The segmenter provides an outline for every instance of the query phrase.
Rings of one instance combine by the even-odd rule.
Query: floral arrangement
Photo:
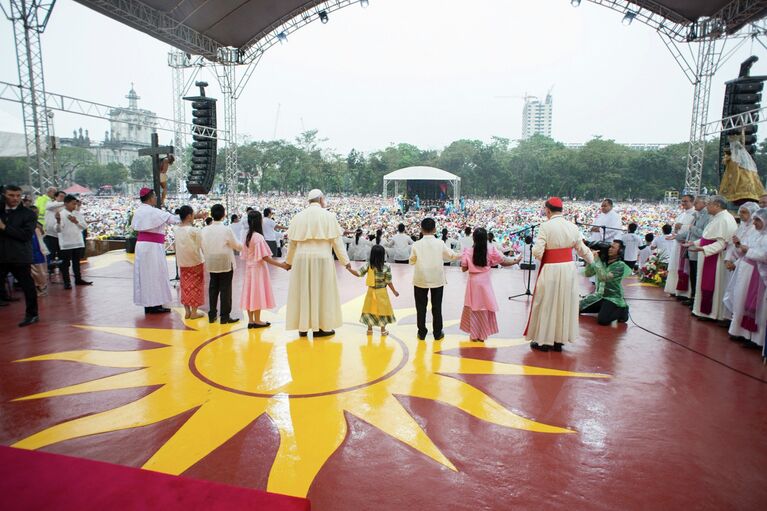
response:
[[[642,282],[654,284],[660,287],[664,287],[668,276],[668,265],[665,253],[658,254],[654,253],[640,269],[640,276]]]

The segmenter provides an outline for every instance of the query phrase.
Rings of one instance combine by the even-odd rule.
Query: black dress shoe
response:
[[[25,327],[33,324],[39,322],[39,316],[26,316],[23,321],[18,324],[19,327]]]
[[[72,287],[71,283],[64,283],[64,286],[63,286],[65,290],[69,290],[73,288]]]
[[[269,322],[265,322],[264,324],[252,323],[253,327],[252,328],[256,329],[261,328],[265,328],[271,326],[271,323]]]
[[[239,322],[239,318],[223,317],[220,320],[220,324],[228,324],[235,323]]]
[[[89,286],[93,285],[93,282],[89,281],[82,280],[78,280],[74,282],[76,286]]]
[[[160,306],[157,306],[153,307],[149,307],[147,311],[145,308],[145,313],[150,314],[158,314],[169,313],[171,309]]]
[[[422,341],[424,341],[428,332],[426,331],[422,332],[418,332],[418,339]]]
[[[554,343],[553,347],[551,349],[556,352],[562,352],[563,350],[563,343]]]
[[[534,341],[530,343],[530,348],[539,351],[546,352],[550,351],[551,347],[547,345],[542,345]]]
[[[335,335],[335,331],[334,330],[326,331],[321,330],[313,332],[313,337],[327,337]]]
[[[434,333],[434,340],[437,341],[441,341],[445,336],[444,332]]]
[[[299,336],[302,337],[307,337],[307,332],[305,332],[299,331]]]

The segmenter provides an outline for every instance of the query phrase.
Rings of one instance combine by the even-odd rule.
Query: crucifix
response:
[[[157,198],[156,208],[161,208],[164,201],[164,196],[161,179],[161,167],[162,161],[168,158],[169,163],[172,163],[174,148],[173,146],[159,146],[158,133],[151,133],[151,145],[149,148],[138,150],[139,156],[150,156],[152,160],[153,188]],[[165,155],[161,160],[160,155]],[[165,185],[168,186],[166,181]]]

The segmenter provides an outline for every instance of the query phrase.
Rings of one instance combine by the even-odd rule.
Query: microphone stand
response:
[[[532,296],[533,294],[530,288],[531,284],[532,268],[533,264],[532,247],[531,247],[528,254],[528,261],[526,262],[528,269],[522,271],[527,271],[526,288],[525,292],[508,297],[508,301],[522,296]],[[530,235],[534,240],[535,234],[535,228],[541,224],[533,224],[516,232],[508,234],[511,236],[530,231]]]

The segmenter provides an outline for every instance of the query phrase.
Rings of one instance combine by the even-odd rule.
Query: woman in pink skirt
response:
[[[194,226],[195,215],[193,209],[189,205],[184,205],[179,210],[180,224],[176,226],[174,230],[176,262],[180,276],[180,302],[185,307],[185,319],[197,319],[203,317],[203,313],[198,312],[198,308],[204,303],[204,266],[201,242],[200,230]]]
[[[270,276],[267,263],[287,270],[289,266],[272,258],[272,251],[263,237],[261,212],[256,211],[250,211],[247,218],[248,230],[241,255],[241,259],[245,262],[245,272],[241,297],[241,307],[248,312],[249,320],[248,329],[270,327],[270,322],[261,322],[260,317],[261,310],[274,308],[275,304],[270,281]]]
[[[489,336],[498,332],[496,313],[498,306],[495,297],[489,272],[492,267],[499,264],[503,266],[511,266],[518,263],[521,258],[508,260],[493,246],[489,246],[487,231],[483,228],[477,228],[473,234],[473,247],[465,249],[462,255],[461,263],[462,271],[469,273],[465,296],[465,301],[460,326],[461,331],[469,333],[471,341],[484,342]]]

